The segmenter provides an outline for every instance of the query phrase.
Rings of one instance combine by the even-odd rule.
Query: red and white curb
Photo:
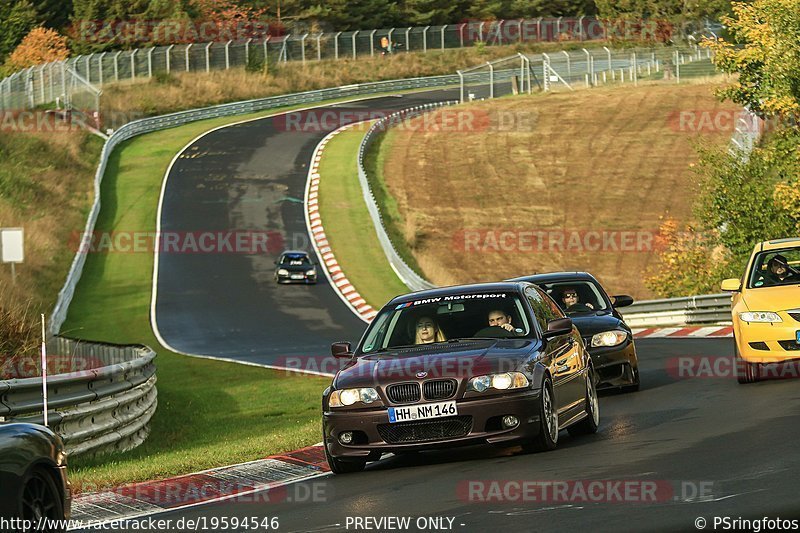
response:
[[[213,469],[172,478],[126,485],[106,491],[83,494],[75,496],[72,507],[72,519],[76,524],[82,521],[83,527],[122,520],[130,520],[167,511],[172,511],[209,503],[235,499],[237,503],[278,503],[292,501],[292,495],[286,487],[292,483],[326,475],[330,472],[321,444],[255,461]]]
[[[673,327],[651,328],[633,328],[634,338],[638,339],[653,338],[685,338],[689,339],[704,338],[729,338],[733,337],[733,330],[732,326],[712,326],[696,327]]]
[[[305,199],[306,221],[312,237],[311,242],[319,257],[325,273],[333,289],[348,307],[358,316],[366,322],[370,322],[377,312],[373,307],[366,303],[365,299],[360,295],[342,270],[331,248],[325,233],[319,210],[319,184],[321,177],[319,170],[319,166],[325,146],[334,137],[340,133],[361,123],[352,123],[336,130],[327,135],[317,146],[313,154],[308,176]]]

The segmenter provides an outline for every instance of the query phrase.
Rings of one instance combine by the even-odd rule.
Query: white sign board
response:
[[[0,247],[2,255],[2,263],[22,263],[24,259],[24,233],[22,228],[4,228],[0,230]]]

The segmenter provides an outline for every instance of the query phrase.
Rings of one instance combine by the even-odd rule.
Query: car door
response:
[[[545,347],[546,360],[553,380],[554,396],[560,414],[574,404],[575,392],[575,385],[577,372],[576,365],[580,366],[580,358],[575,356],[576,352],[574,335],[561,335],[548,340]],[[524,291],[542,333],[546,331],[548,321],[563,317],[563,314],[557,316],[547,300],[542,295],[539,290],[533,287],[528,287]]]

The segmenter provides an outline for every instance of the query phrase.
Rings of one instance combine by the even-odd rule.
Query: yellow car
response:
[[[800,365],[800,238],[788,238],[762,242],[755,247],[742,280],[736,279],[725,279],[721,285],[722,290],[732,292],[732,315],[736,352],[737,379],[741,383],[751,383],[769,375],[780,376],[779,370],[773,369],[774,373],[767,372],[763,365],[774,363],[783,363],[794,360]]]

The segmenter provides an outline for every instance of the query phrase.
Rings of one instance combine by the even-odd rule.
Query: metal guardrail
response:
[[[727,293],[714,294],[681,298],[662,299],[637,302],[629,307],[622,310],[627,324],[632,327],[650,327],[696,325],[727,324],[731,323],[731,295]]]
[[[130,450],[143,442],[149,434],[149,423],[157,407],[155,353],[146,346],[122,346],[82,342],[63,338],[54,338],[49,341],[49,353],[70,358],[71,365],[81,370],[48,376],[48,421],[51,428],[64,439],[67,451],[72,455],[93,454]],[[6,422],[20,422],[43,424],[42,377],[0,380],[0,416]]]
[[[436,287],[416,273],[400,256],[386,231],[378,204],[370,185],[369,180],[364,164],[365,155],[379,135],[383,134],[391,127],[401,123],[405,120],[425,113],[444,106],[457,104],[459,101],[447,101],[417,106],[393,113],[375,122],[366,133],[360,145],[358,155],[358,175],[364,199],[377,234],[378,239],[390,265],[402,282],[413,291],[417,291]]]

